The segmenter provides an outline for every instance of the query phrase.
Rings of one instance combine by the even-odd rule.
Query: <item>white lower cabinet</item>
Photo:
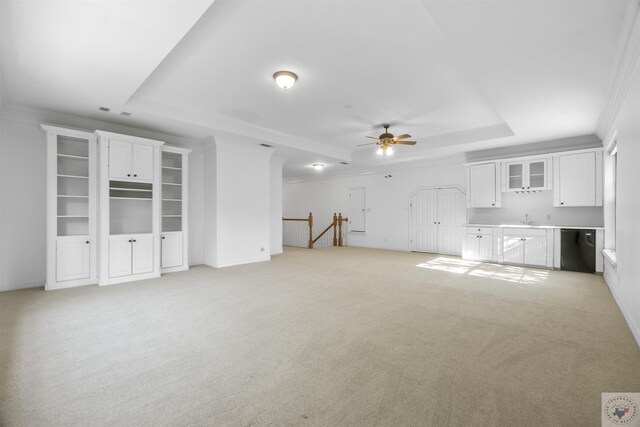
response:
[[[463,253],[463,258],[465,259],[483,261],[494,261],[494,236],[493,229],[489,227],[468,227],[467,230]]]
[[[162,258],[161,265],[162,269],[179,267],[183,265],[183,241],[181,232],[175,232],[171,233],[163,233],[161,245]]]
[[[545,229],[528,229],[508,228],[503,230],[502,237],[502,261],[511,264],[519,264],[537,266],[547,266],[548,262],[548,250],[552,250],[548,246],[549,231]]]
[[[109,237],[109,277],[114,278],[136,274],[149,273],[153,272],[153,235],[147,234],[142,235],[115,235]]]
[[[65,236],[63,237],[58,237],[56,243],[56,281],[60,282],[72,280],[87,279],[90,277],[90,270],[91,248],[88,236]]]

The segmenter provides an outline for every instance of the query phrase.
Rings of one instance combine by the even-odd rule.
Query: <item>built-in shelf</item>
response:
[[[126,197],[119,197],[111,196],[110,199],[115,200],[140,200],[151,201],[154,199],[150,198],[144,198]]]
[[[89,197],[89,196],[71,195],[57,195],[57,197],[62,198],[75,198],[88,199]]]
[[[162,199],[162,201],[169,201],[176,202],[180,202],[183,200],[181,199]]]
[[[86,215],[59,215],[56,217],[61,218],[88,218],[88,216]]]
[[[179,171],[183,169],[178,167],[162,166],[162,169],[174,170],[178,170]]]
[[[162,217],[182,217],[182,215],[162,215]]]
[[[74,175],[59,174],[57,175],[58,177],[67,178],[84,179],[89,179],[89,177],[88,176]]]
[[[72,158],[79,159],[83,159],[88,160],[89,158],[85,156],[72,155],[68,154],[64,154],[58,153],[57,156],[59,157]]]
[[[163,182],[162,185],[167,185],[178,186],[182,186],[182,184],[180,183],[173,183]]]
[[[123,191],[128,191],[143,192],[147,192],[151,193],[152,191],[152,189],[145,189],[139,188],[141,189],[135,188],[126,188],[114,187],[110,187],[110,190]]]

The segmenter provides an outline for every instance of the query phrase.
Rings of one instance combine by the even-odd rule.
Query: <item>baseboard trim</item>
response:
[[[638,347],[640,348],[640,328],[635,323],[633,319],[629,314],[628,310],[624,304],[622,299],[617,292],[615,284],[611,283],[607,280],[608,274],[606,274],[607,267],[612,268],[605,258],[605,264],[609,264],[609,265],[605,265],[605,273],[603,276],[605,282],[609,288],[611,293],[629,328],[630,329]],[[615,272],[617,277],[617,271],[614,269]]]
[[[270,261],[270,256],[266,258],[252,259],[245,260],[235,261],[224,263],[213,265],[208,265],[215,268],[223,268],[236,266],[241,265],[250,264],[254,263]]]
[[[45,286],[45,282],[44,280],[42,281],[25,283],[16,285],[5,289],[6,288],[0,288],[0,292],[7,292],[17,290],[27,289],[40,288]]]

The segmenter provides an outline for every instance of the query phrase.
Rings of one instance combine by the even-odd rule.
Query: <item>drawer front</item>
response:
[[[478,235],[485,234],[493,234],[495,230],[491,227],[467,227],[467,233],[470,234],[480,234]]]

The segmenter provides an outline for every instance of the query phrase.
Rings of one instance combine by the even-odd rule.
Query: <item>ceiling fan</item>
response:
[[[367,138],[375,139],[379,141],[370,143],[357,145],[362,146],[375,144],[379,146],[377,153],[379,155],[385,154],[388,156],[393,154],[393,145],[415,145],[417,141],[407,141],[406,139],[412,136],[408,134],[404,134],[397,136],[395,136],[388,131],[390,124],[383,124],[385,132],[377,137],[367,136]]]

